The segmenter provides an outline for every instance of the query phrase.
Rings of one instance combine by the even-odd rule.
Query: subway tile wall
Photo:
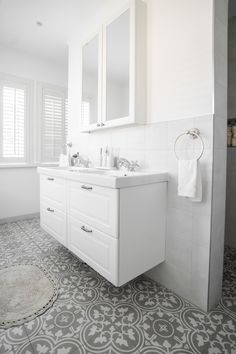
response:
[[[99,148],[108,145],[121,157],[138,160],[142,168],[150,170],[167,170],[169,174],[168,191],[167,225],[166,242],[166,261],[146,274],[152,278],[158,281],[205,310],[207,310],[209,266],[211,215],[212,164],[213,140],[212,136],[213,128],[213,115],[204,116],[174,121],[128,127],[118,128],[85,134],[81,133],[78,137],[73,139],[73,151],[78,151],[83,155],[88,156],[95,166],[99,164]],[[194,203],[177,195],[177,170],[178,164],[173,150],[176,137],[180,134],[193,127],[199,128],[205,145],[205,150],[200,162],[203,181],[203,201],[199,203]],[[200,147],[199,141],[184,137],[177,146],[177,151],[181,157],[190,158],[199,155]]]

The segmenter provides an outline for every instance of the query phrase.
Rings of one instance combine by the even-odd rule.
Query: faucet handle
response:
[[[129,171],[134,172],[136,169],[137,168],[141,167],[140,166],[137,160],[135,161],[131,161],[129,167]]]

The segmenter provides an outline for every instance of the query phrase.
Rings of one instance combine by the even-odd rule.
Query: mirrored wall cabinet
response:
[[[130,124],[141,124],[145,123],[146,117],[146,10],[146,4],[141,0],[131,0],[128,5],[124,8],[106,23],[101,26],[101,31],[94,36],[82,46],[82,91],[81,124],[81,131],[85,132]]]

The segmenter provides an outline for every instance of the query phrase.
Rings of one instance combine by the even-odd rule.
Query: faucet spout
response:
[[[124,158],[118,158],[117,161],[117,167],[120,169],[122,167],[126,168],[128,171],[132,172],[136,170],[136,168],[140,167],[138,163],[138,161],[130,161]]]

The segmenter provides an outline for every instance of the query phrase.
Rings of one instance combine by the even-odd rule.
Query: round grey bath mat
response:
[[[40,265],[23,264],[21,265],[16,265],[3,268],[0,269],[0,328],[8,328],[13,326],[20,325],[31,320],[45,312],[54,302],[57,298],[58,290],[57,283],[50,273],[49,273]]]

